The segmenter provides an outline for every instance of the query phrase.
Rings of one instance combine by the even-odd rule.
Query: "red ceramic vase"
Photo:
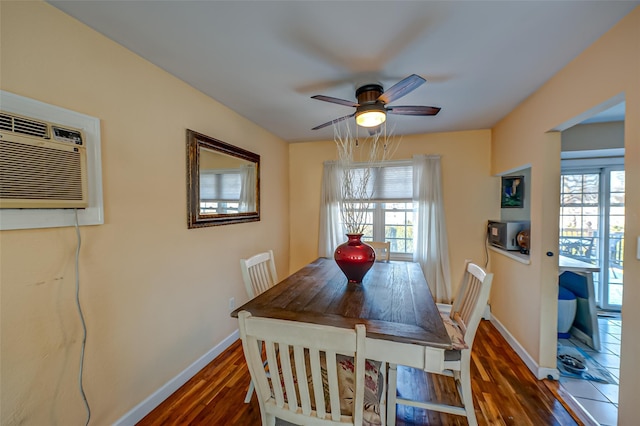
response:
[[[348,241],[338,246],[334,253],[334,259],[347,278],[349,283],[360,283],[366,274],[373,265],[375,261],[375,250],[369,245],[361,241],[363,234],[347,234]]]

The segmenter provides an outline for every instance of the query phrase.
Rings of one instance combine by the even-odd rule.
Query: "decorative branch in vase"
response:
[[[340,193],[339,206],[342,222],[346,231],[348,241],[338,246],[334,253],[334,258],[350,283],[360,283],[375,261],[375,249],[360,240],[366,230],[370,204],[375,194],[373,176],[375,169],[380,167],[384,161],[391,158],[398,146],[398,141],[387,136],[386,125],[376,131],[370,131],[369,136],[359,141],[357,133],[354,138],[348,123],[345,122],[342,132],[340,123],[334,124],[334,139],[338,152],[338,164],[340,171]]]

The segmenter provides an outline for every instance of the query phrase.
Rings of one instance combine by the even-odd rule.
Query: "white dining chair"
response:
[[[247,259],[241,259],[240,262],[242,275],[248,297],[252,299],[272,287],[278,282],[273,251],[268,249],[268,251],[256,254]],[[254,390],[254,382],[251,381],[246,394],[244,402],[249,404]],[[262,342],[258,342],[259,345],[262,346]]]
[[[388,262],[390,259],[390,242],[384,241],[386,242],[374,241],[367,241],[366,243],[373,247],[376,253],[376,261],[384,261]]]
[[[248,296],[251,299],[270,288],[278,282],[273,251],[268,249],[268,251],[256,254],[247,259],[241,259],[240,262],[242,275]]]
[[[432,402],[410,400],[397,395],[397,373],[394,365],[389,368],[388,387],[389,391],[387,424],[395,425],[396,411],[396,404],[413,406],[429,410],[464,416],[466,417],[469,425],[478,425],[474,409],[470,373],[470,364],[472,347],[477,329],[489,297],[493,274],[485,271],[477,265],[467,260],[461,285],[450,311],[440,313],[448,333],[453,343],[453,349],[442,352],[434,351],[427,353],[444,358],[432,361],[426,360],[425,365],[439,365],[439,371],[429,370],[430,373],[452,376],[456,382],[458,392],[463,405],[462,407]]]
[[[366,330],[363,324],[356,324],[354,329],[349,329],[294,321],[255,317],[246,311],[241,311],[238,316],[243,349],[251,377],[255,384],[263,426],[274,426],[277,418],[299,425],[364,425],[369,424],[364,417],[365,395],[365,371]],[[270,379],[263,367],[263,356],[258,344],[260,340],[264,342],[267,361],[271,371]]]

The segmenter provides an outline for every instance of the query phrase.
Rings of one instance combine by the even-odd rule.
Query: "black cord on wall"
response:
[[[486,269],[488,265],[489,261],[488,245],[489,243],[489,228],[487,224],[484,242],[485,254],[485,261],[484,268]]]
[[[75,215],[75,226],[77,241],[77,245],[75,259],[75,278],[76,300],[76,304],[82,326],[83,334],[81,344],[81,351],[79,371],[78,379],[79,383],[79,388],[87,413],[87,417],[85,425],[88,425],[91,417],[91,411],[83,386],[83,378],[84,362],[87,332],[86,325],[80,302],[79,293],[80,289],[79,272],[79,258],[81,243],[81,236],[79,226],[77,209],[74,209]]]

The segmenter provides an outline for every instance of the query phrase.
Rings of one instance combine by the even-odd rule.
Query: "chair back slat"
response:
[[[324,393],[324,389],[322,379],[322,374],[320,356],[320,351],[315,348],[310,348],[309,353],[311,368],[311,382],[314,392],[314,401],[318,418],[325,419],[327,412],[327,408],[325,404]]]
[[[272,390],[275,400],[276,405],[281,408],[284,407],[285,401],[284,394],[281,382],[277,376],[273,377],[270,377],[271,381],[271,386]],[[270,368],[277,367],[279,363],[278,363],[276,347],[273,341],[264,340],[268,364]],[[257,390],[259,397],[260,399],[260,391]]]
[[[298,375],[308,377],[310,373],[307,371],[305,363],[305,352],[303,346],[295,345],[294,350],[295,368],[297,372],[302,372]],[[300,394],[300,407],[304,415],[310,416],[312,408],[309,390],[309,386],[300,386],[298,387]]]
[[[276,416],[288,421],[304,424],[311,419],[312,424],[344,424],[361,425],[364,407],[365,347],[366,328],[362,325],[356,325],[355,329],[346,329],[299,322],[253,317],[245,310],[239,313],[241,336],[245,355],[251,376],[255,383],[264,424],[271,424],[266,420]],[[352,413],[342,414],[338,365],[339,357],[352,357],[355,370],[353,388],[353,401]],[[256,343],[260,340],[264,341],[269,372],[265,371],[261,351]]]
[[[297,390],[295,385],[296,379],[291,367],[290,356],[290,349],[287,345],[279,348],[280,362],[280,371],[286,394],[286,400],[290,410],[295,412],[298,408]]]
[[[329,394],[331,417],[334,421],[338,421],[340,418],[340,409],[339,390],[337,374],[337,364],[336,353],[332,351],[325,352]]]

